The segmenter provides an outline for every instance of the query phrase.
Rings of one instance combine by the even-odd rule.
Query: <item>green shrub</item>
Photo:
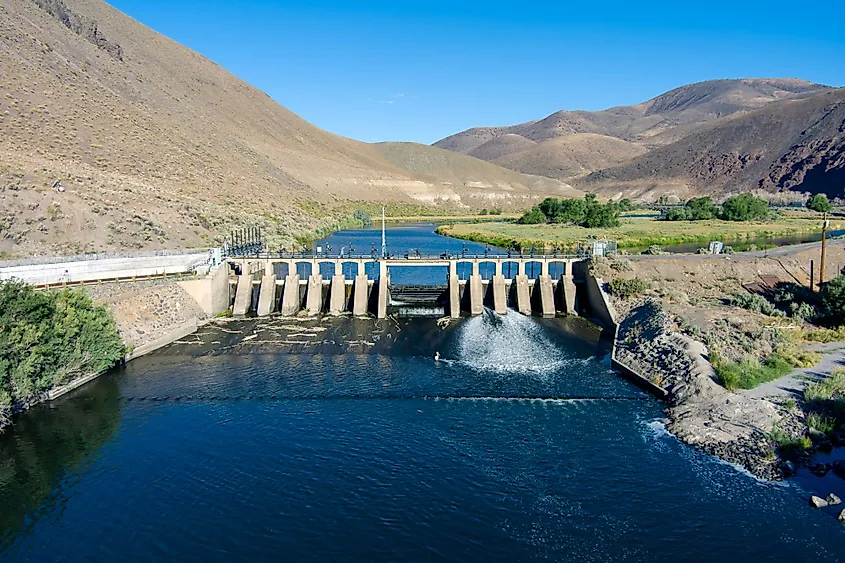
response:
[[[805,420],[807,427],[822,433],[827,434],[835,430],[836,426],[836,418],[824,416],[818,413],[810,413]]]
[[[757,197],[750,193],[744,193],[728,198],[722,205],[722,209],[719,218],[728,221],[747,221],[764,220],[769,219],[772,215],[767,202],[761,198]]]
[[[479,213],[481,216],[485,216],[488,215],[488,211],[486,208],[482,208]]]
[[[767,437],[771,440],[774,441],[778,448],[787,453],[799,453],[810,449],[814,446],[808,436],[793,436],[787,433],[775,424]]]
[[[635,277],[630,279],[618,278],[614,279],[609,282],[608,286],[611,294],[621,299],[627,299],[644,293],[649,287],[649,283],[640,278]]]
[[[627,272],[633,270],[629,262],[625,260],[620,260],[611,263],[610,267],[615,270],[621,272]]]
[[[826,378],[820,381],[809,383],[804,390],[804,399],[809,402],[830,400],[838,396],[845,395],[845,371],[841,368],[837,368]]]
[[[822,328],[811,330],[805,334],[805,339],[809,341],[825,343],[845,341],[845,326],[840,326],[835,329],[830,329]]]
[[[721,358],[717,354],[711,353],[711,362],[714,367],[719,382],[728,390],[747,389],[752,389],[762,384],[779,378],[791,372],[793,367],[788,361],[775,354],[771,355],[762,362],[750,356],[738,362]]]
[[[543,213],[539,207],[535,206],[530,210],[523,215],[516,223],[523,224],[543,224],[547,222],[547,216]]]
[[[772,316],[783,316],[782,312],[776,309],[775,305],[770,302],[764,297],[758,294],[746,293],[734,293],[731,298],[731,305],[748,310]]]
[[[124,348],[112,315],[105,306],[94,306],[89,296],[82,290],[36,291],[30,286],[16,282],[0,283],[0,426],[7,422],[12,404],[33,400],[39,395],[82,375],[101,371],[115,364],[123,356]]]

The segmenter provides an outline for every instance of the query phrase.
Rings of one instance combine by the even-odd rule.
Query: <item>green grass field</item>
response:
[[[440,226],[437,233],[447,236],[504,247],[508,247],[515,243],[523,247],[572,248],[592,237],[618,240],[620,248],[644,248],[654,244],[662,246],[689,243],[699,243],[703,246],[713,240],[720,240],[727,243],[766,238],[781,237],[817,232],[821,230],[821,218],[808,213],[798,216],[783,216],[775,220],[762,222],[734,222],[717,220],[699,221],[659,221],[654,217],[621,217],[621,225],[615,228],[595,229],[565,225],[522,225],[514,223],[454,224]],[[845,220],[831,220],[831,229],[845,229]]]

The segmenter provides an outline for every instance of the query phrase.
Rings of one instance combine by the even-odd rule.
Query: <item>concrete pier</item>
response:
[[[368,293],[368,280],[366,274],[360,273],[355,277],[353,289],[353,302],[352,304],[354,316],[359,317],[366,316],[368,311],[368,301],[369,297]]]
[[[561,296],[561,301],[563,305],[562,310],[566,315],[573,315],[577,314],[575,303],[576,291],[576,286],[574,282],[574,278],[570,275],[564,275],[561,276],[558,286],[558,290]]]
[[[493,276],[492,282],[493,299],[494,309],[497,314],[507,314],[507,298],[505,280],[503,274],[497,274]]]
[[[483,314],[483,288],[481,274],[472,274],[469,280],[470,302],[470,309],[471,315],[476,316]]]
[[[539,302],[542,316],[548,318],[556,316],[553,287],[550,276],[547,274],[542,274],[538,279],[536,283],[539,285]],[[537,291],[536,286],[534,291]]]
[[[272,270],[265,270],[265,274],[262,278],[261,283],[258,303],[256,312],[258,316],[267,316],[274,312],[276,308],[276,277]]]
[[[346,295],[345,278],[343,274],[334,274],[331,279],[329,309],[329,313],[333,315],[338,315],[343,313],[346,308]]]
[[[299,311],[300,305],[300,278],[298,274],[294,273],[286,275],[284,286],[281,313],[284,316],[293,316]]]
[[[531,315],[532,312],[528,282],[528,279],[526,275],[517,275],[514,280],[517,302],[517,310],[522,314],[527,315]]]
[[[314,316],[319,315],[322,311],[323,298],[322,291],[322,275],[316,274],[309,277],[306,296],[306,313],[310,316]]]
[[[252,275],[247,273],[238,276],[238,281],[235,300],[233,308],[233,316],[238,317],[244,317],[248,312],[251,304],[252,296]]]
[[[449,274],[449,316],[454,319],[460,318],[460,296],[459,279],[457,273]]]

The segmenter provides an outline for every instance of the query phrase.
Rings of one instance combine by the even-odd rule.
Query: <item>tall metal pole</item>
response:
[[[383,259],[386,257],[386,243],[385,220],[385,208],[383,205],[382,212],[382,242],[381,255]]]
[[[824,214],[822,234],[821,257],[820,268],[819,285],[823,284],[825,280],[825,265],[826,243],[826,233],[828,226],[827,212],[825,210]]]

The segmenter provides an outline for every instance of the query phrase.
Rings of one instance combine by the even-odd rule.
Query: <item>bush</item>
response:
[[[838,396],[845,395],[845,369],[837,368],[826,378],[820,381],[809,383],[804,390],[804,397],[806,401],[823,401],[830,400]]]
[[[667,210],[663,220],[670,221],[679,221],[688,220],[693,221],[714,219],[718,214],[719,210],[718,206],[713,203],[712,198],[708,197],[697,197],[687,201],[683,207],[677,207]]]
[[[771,316],[783,316],[783,312],[776,309],[775,305],[770,302],[764,297],[758,294],[746,293],[735,293],[731,298],[731,305],[755,312],[761,313]]]
[[[779,449],[787,453],[794,452],[802,452],[812,448],[812,441],[806,436],[791,436],[775,425],[767,437],[775,443]]]
[[[811,320],[815,318],[817,313],[814,307],[808,303],[804,302],[800,303],[792,302],[790,305],[790,316],[797,319],[804,320]]]
[[[0,426],[7,422],[14,404],[33,400],[40,395],[79,376],[101,371],[114,365],[123,356],[124,348],[111,313],[104,306],[94,306],[89,296],[83,290],[36,291],[30,286],[16,282],[0,283]]]
[[[539,207],[535,206],[530,210],[523,215],[517,222],[520,224],[543,224],[547,222],[547,216],[543,213]]]
[[[502,215],[502,209],[500,208],[495,208],[490,211],[490,215],[498,216]]]
[[[643,253],[643,254],[648,255],[663,255],[664,253],[661,246],[655,244],[648,247]]]
[[[488,211],[486,208],[482,208],[479,214],[482,216],[484,216],[488,215]]]
[[[744,193],[728,198],[722,205],[722,209],[719,218],[728,221],[746,221],[765,220],[771,217],[771,213],[768,204],[765,200],[754,196],[749,193]]]
[[[830,329],[822,328],[810,331],[805,335],[805,339],[809,341],[825,343],[845,341],[845,326],[840,326],[835,329]]]
[[[807,427],[822,433],[827,434],[835,430],[836,426],[836,418],[824,416],[818,413],[810,413],[805,420]]]
[[[841,274],[823,284],[821,292],[821,302],[827,314],[833,322],[840,322],[845,321],[845,277]]]
[[[615,270],[619,272],[627,272],[633,270],[629,261],[624,260],[620,260],[611,263],[610,267]]]
[[[616,203],[616,206],[619,212],[625,212],[630,211],[634,208],[629,198],[623,198]]]
[[[752,389],[762,384],[779,378],[792,371],[793,366],[787,361],[775,354],[761,362],[755,358],[749,357],[737,362],[721,358],[717,354],[711,353],[711,362],[714,367],[719,382],[728,390],[747,389]]]
[[[371,215],[364,210],[358,209],[353,212],[353,217],[357,220],[361,222],[363,227],[368,227],[372,225]]]
[[[635,277],[629,279],[621,278],[617,278],[610,281],[608,285],[611,294],[621,299],[627,299],[644,293],[649,287],[649,283],[640,278]]]

